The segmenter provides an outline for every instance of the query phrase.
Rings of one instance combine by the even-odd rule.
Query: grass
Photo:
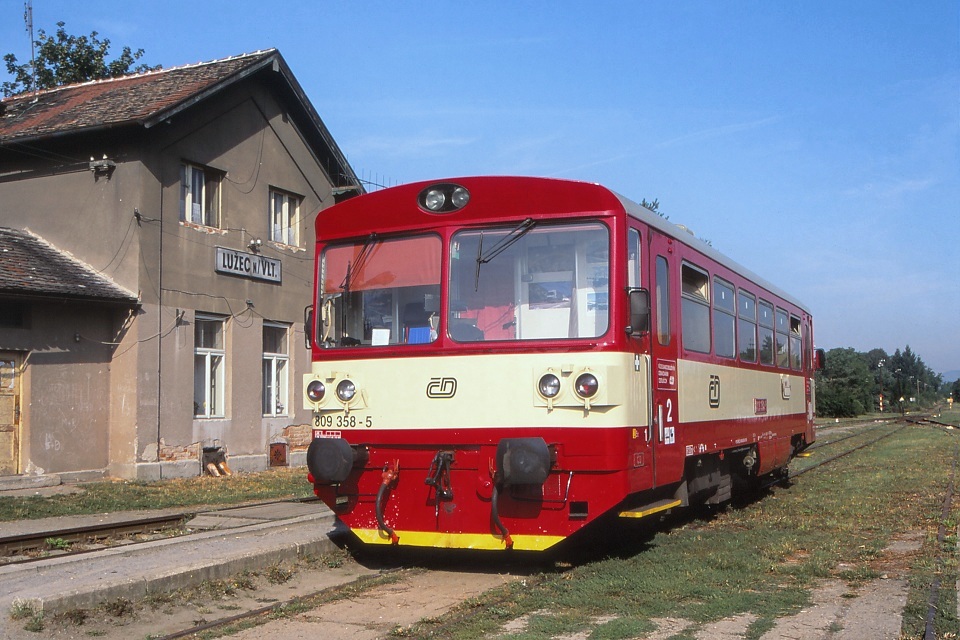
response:
[[[874,565],[891,539],[898,534],[919,530],[927,536],[922,550],[911,568],[911,586],[902,637],[921,639],[929,587],[935,571],[936,533],[958,432],[912,426],[872,446],[798,478],[790,487],[775,487],[760,500],[733,507],[712,518],[689,520],[655,534],[646,545],[637,545],[619,555],[584,564],[558,575],[544,575],[535,586],[515,584],[472,601],[444,620],[427,622],[411,633],[413,637],[438,636],[466,639],[497,633],[506,640],[539,640],[590,630],[590,640],[619,640],[648,634],[655,618],[681,617],[693,624],[674,638],[691,638],[707,623],[749,612],[757,617],[747,630],[747,638],[757,638],[773,627],[777,618],[793,614],[810,604],[811,591],[822,578],[844,579],[852,589],[880,576]],[[957,571],[954,536],[945,543],[947,561],[941,588],[937,626],[941,634],[957,629],[955,579]],[[521,631],[502,633],[503,623],[527,614],[529,621]],[[960,508],[955,502],[947,530],[955,532]],[[832,455],[826,447],[817,457]]]
[[[312,495],[312,489],[306,478],[306,470],[301,468],[285,468],[256,473],[217,478],[206,476],[192,478],[163,480],[154,482],[108,481],[83,484],[81,492],[65,495],[18,497],[0,496],[0,521],[34,519],[47,517],[144,509],[174,508],[204,505],[234,504],[247,501],[258,500],[308,497]]]
[[[466,640],[496,633],[505,640],[540,640],[590,630],[590,640],[617,640],[640,637],[653,631],[655,618],[682,617],[693,625],[671,637],[675,640],[691,639],[709,622],[747,613],[756,616],[746,635],[754,640],[773,628],[776,620],[809,605],[811,592],[821,579],[838,578],[847,582],[851,591],[879,576],[876,563],[891,539],[910,530],[925,534],[922,551],[910,562],[908,603],[904,615],[902,639],[922,638],[930,585],[936,575],[943,575],[936,624],[940,638],[957,629],[955,578],[958,572],[955,533],[960,522],[960,476],[955,504],[946,524],[948,533],[943,550],[944,565],[937,565],[937,533],[943,496],[960,432],[930,427],[908,427],[887,439],[798,478],[789,486],[777,486],[758,500],[732,506],[714,517],[678,519],[650,534],[645,527],[636,528],[638,541],[630,546],[613,548],[613,555],[594,561],[578,561],[575,567],[562,573],[547,573],[474,598],[449,615],[394,631],[394,637],[440,637]],[[303,497],[311,494],[303,469],[279,469],[261,473],[218,478],[207,477],[157,482],[104,482],[85,485],[82,493],[62,496],[20,498],[0,497],[0,520],[130,509],[226,504],[262,499]],[[256,576],[248,575],[210,584],[185,599],[209,603],[256,586]],[[817,450],[802,466],[829,456],[857,441]],[[281,584],[290,570],[278,565],[261,578]],[[43,614],[25,610],[20,613],[29,626],[44,628]],[[519,631],[503,632],[503,624],[526,615],[528,623]],[[943,414],[938,420],[960,425],[960,410]],[[863,437],[868,440],[893,427],[880,425]],[[319,606],[331,596],[298,603],[303,607]],[[174,603],[159,598],[152,606],[161,609]],[[342,562],[342,558],[333,558],[329,567]],[[272,615],[290,615],[284,609]]]

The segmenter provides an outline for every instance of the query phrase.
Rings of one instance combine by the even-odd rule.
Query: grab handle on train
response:
[[[392,462],[387,462],[384,466],[382,474],[382,482],[377,494],[375,505],[375,513],[379,531],[387,535],[390,539],[393,545],[399,544],[399,537],[391,527],[386,524],[383,513],[383,508],[385,500],[391,486],[397,480],[399,473],[399,460]]]

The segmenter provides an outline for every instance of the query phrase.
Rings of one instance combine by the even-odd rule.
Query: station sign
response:
[[[282,283],[282,262],[278,259],[270,258],[257,254],[244,252],[222,247],[216,247],[216,259],[215,272],[224,273],[259,280],[278,283]]]

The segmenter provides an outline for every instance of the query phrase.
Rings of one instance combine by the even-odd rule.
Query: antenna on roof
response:
[[[35,98],[38,90],[37,86],[36,71],[35,49],[33,25],[33,17],[32,0],[26,0],[25,5],[24,18],[26,26],[26,30],[29,35],[31,50],[31,80]]]

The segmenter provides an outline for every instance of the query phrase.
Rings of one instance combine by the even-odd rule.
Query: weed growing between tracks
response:
[[[731,506],[713,518],[687,520],[657,533],[645,545],[620,548],[617,556],[584,564],[558,575],[545,575],[534,585],[514,584],[474,600],[446,618],[424,624],[407,635],[422,637],[433,635],[463,639],[495,635],[513,640],[546,639],[591,629],[590,640],[611,640],[638,637],[652,631],[655,618],[683,618],[696,624],[676,637],[691,638],[704,624],[748,612],[756,617],[747,630],[747,638],[757,638],[773,627],[777,618],[793,614],[810,604],[810,592],[818,580],[837,577],[848,582],[851,590],[882,575],[876,564],[891,540],[899,534],[921,531],[926,540],[917,557],[907,561],[912,586],[904,622],[905,638],[922,637],[925,606],[936,555],[936,532],[957,434],[937,429],[915,426],[804,476],[789,486],[775,486],[758,500]],[[954,581],[943,580],[937,627],[941,634],[957,629]],[[947,575],[956,575],[955,539],[948,542]],[[525,616],[525,624],[505,628],[505,624]],[[953,508],[954,531],[959,509]]]
[[[300,498],[312,496],[312,488],[306,479],[306,471],[301,468],[285,468],[255,473],[216,478],[208,476],[147,482],[107,481],[84,484],[81,492],[65,495],[18,497],[0,496],[0,521],[144,509],[154,509],[209,505],[235,504],[254,500]]]
[[[122,628],[161,617],[186,618],[184,623],[193,626],[207,625],[210,620],[217,620],[236,615],[245,609],[236,603],[256,600],[257,606],[264,609],[263,617],[280,617],[313,608],[297,601],[274,605],[277,601],[263,595],[269,585],[285,584],[301,572],[342,566],[347,553],[338,551],[328,555],[303,557],[293,564],[279,563],[258,571],[245,571],[225,579],[207,580],[194,587],[168,592],[156,592],[135,601],[122,597],[105,602],[93,609],[75,609],[49,616],[34,610],[30,602],[22,602],[8,613],[13,620],[22,621],[26,630],[43,630],[62,631],[71,637],[70,630],[77,632],[82,625],[84,635],[99,636],[114,628]],[[215,638],[257,624],[257,618],[240,621],[223,629],[218,626],[190,637]],[[363,588],[355,585],[353,593]],[[333,591],[325,597],[335,598]]]

